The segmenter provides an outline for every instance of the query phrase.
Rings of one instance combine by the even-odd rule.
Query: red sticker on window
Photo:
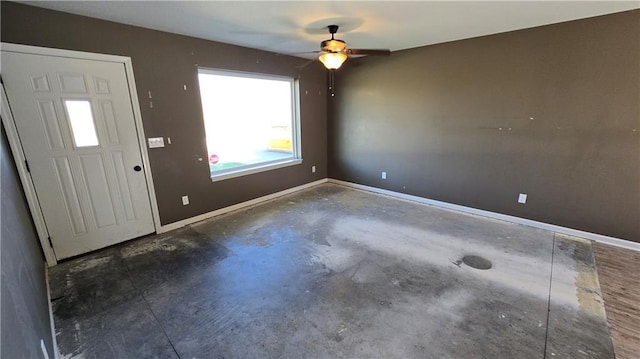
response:
[[[218,155],[214,154],[212,154],[209,159],[211,164],[214,165],[218,163],[219,161],[219,159]]]

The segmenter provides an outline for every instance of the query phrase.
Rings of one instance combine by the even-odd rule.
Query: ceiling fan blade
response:
[[[347,49],[346,51],[348,55],[370,55],[389,56],[392,52],[388,49]]]
[[[320,53],[324,51],[316,50],[315,51],[311,51],[297,52],[292,52],[284,53],[287,55],[307,54],[311,54]]]

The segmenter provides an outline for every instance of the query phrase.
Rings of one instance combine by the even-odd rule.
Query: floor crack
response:
[[[546,319],[545,336],[545,342],[543,356],[546,359],[547,355],[547,347],[549,331],[549,325],[551,305],[551,294],[553,278],[553,273],[554,259],[555,249],[556,235],[554,231],[553,238],[551,256],[551,260],[550,277],[549,281],[548,300],[547,315]]]
[[[364,261],[364,259],[360,261],[359,261],[354,271],[350,277],[350,280],[353,280],[353,278],[358,271],[362,262]]]
[[[154,319],[176,355],[177,358],[180,359],[181,358],[179,354],[172,341],[168,335],[165,329],[159,320],[156,315],[144,294],[144,292],[135,286],[135,283],[127,265],[126,266],[126,261],[122,260],[123,266],[133,285],[136,290],[139,290],[139,295],[143,300]]]

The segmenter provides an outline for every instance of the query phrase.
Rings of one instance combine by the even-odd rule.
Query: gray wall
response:
[[[1,216],[2,227],[0,241],[1,285],[1,327],[0,358],[42,358],[40,340],[44,338],[49,355],[53,358],[53,350],[50,319],[48,309],[44,259],[27,205],[3,127],[2,126],[1,143]]]
[[[164,148],[148,150],[162,224],[166,224],[327,177],[326,112],[325,72],[320,63],[314,63],[301,71],[297,68],[308,60],[162,32],[3,1],[1,5],[1,40],[6,42],[128,56],[132,59],[146,137],[170,136],[173,144]],[[201,107],[198,89],[196,64],[200,66],[290,76],[300,76],[302,144],[303,164],[262,173],[212,183],[210,179]],[[183,195],[189,195],[190,204],[184,207],[180,201]],[[153,109],[149,105],[148,91],[153,95]],[[317,167],[317,173],[310,172],[313,165]]]
[[[330,103],[329,138],[330,177],[462,205],[640,242],[640,10],[396,52],[388,58],[367,58],[349,62],[336,76],[336,98]],[[518,192],[529,194],[527,205],[517,205]],[[381,171],[388,171],[388,180],[381,180]]]

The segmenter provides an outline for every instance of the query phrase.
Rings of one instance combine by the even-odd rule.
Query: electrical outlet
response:
[[[381,178],[386,180],[387,178],[387,172],[383,171],[381,173]]]
[[[316,172],[316,166],[312,166],[311,168],[311,172],[314,173]]]
[[[518,199],[518,203],[523,204],[525,204],[527,199],[527,194],[520,193]]]
[[[188,205],[189,203],[189,197],[187,196],[182,196],[182,204],[184,205]]]

